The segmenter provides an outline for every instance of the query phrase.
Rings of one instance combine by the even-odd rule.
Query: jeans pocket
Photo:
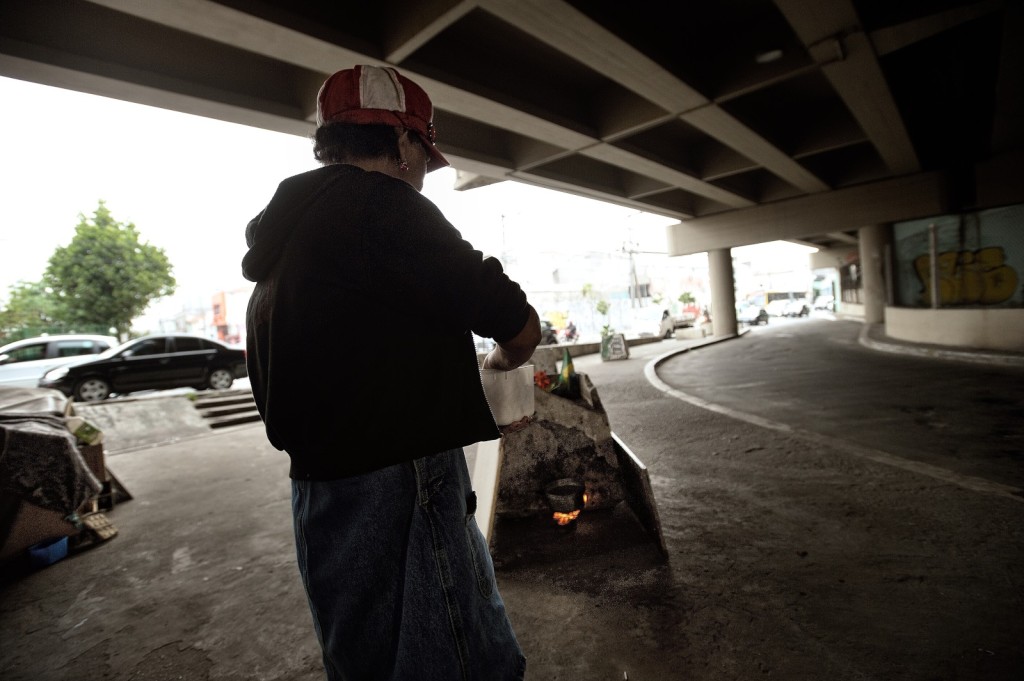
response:
[[[465,532],[479,592],[485,598],[490,598],[493,592],[495,579],[491,558],[482,534],[477,525],[474,513],[468,513],[465,520]]]

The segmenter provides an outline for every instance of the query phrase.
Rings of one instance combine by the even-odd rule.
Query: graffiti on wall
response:
[[[969,304],[992,305],[1004,302],[1011,298],[1016,291],[1019,279],[1016,270],[1006,263],[1005,253],[1002,247],[987,247],[976,250],[947,251],[937,254],[939,305],[960,305]],[[922,286],[921,296],[925,304],[931,305],[931,259],[927,253],[914,258],[914,268]]]

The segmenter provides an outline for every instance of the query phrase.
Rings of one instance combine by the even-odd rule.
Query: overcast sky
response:
[[[243,231],[246,222],[266,204],[281,179],[316,167],[308,139],[0,77],[0,186],[3,198],[3,219],[0,225],[0,301],[14,282],[39,280],[54,249],[70,243],[80,212],[90,217],[102,198],[117,221],[134,222],[144,240],[165,250],[174,268],[179,294],[159,307],[180,310],[184,300],[208,300],[214,292],[246,286],[239,265],[245,250]],[[619,249],[628,238],[645,250],[665,250],[665,227],[674,220],[511,181],[464,192],[453,191],[454,171],[447,169],[429,174],[424,191],[472,244],[487,253],[499,253],[503,246],[517,250],[540,246],[557,251]],[[444,149],[443,130],[438,144]]]

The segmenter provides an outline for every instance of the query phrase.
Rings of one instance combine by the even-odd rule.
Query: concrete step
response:
[[[242,424],[256,422],[260,420],[259,414],[254,407],[252,411],[243,412],[224,416],[203,416],[207,423],[213,429]]]
[[[246,390],[236,389],[234,390],[214,391],[210,390],[200,391],[195,393],[192,399],[196,405],[203,405],[227,403],[252,400],[252,394],[251,390]]]
[[[252,422],[261,420],[250,390],[237,389],[221,391],[206,391],[196,394],[193,404],[208,426],[212,429]]]
[[[194,400],[194,406],[198,409],[202,410],[239,405],[249,405],[254,404],[253,398],[250,393],[249,395],[231,396],[217,397],[198,400]]]
[[[200,409],[201,414],[206,418],[213,418],[235,414],[251,412],[255,410],[255,405],[251,400],[248,402],[237,403],[212,407],[205,407]]]

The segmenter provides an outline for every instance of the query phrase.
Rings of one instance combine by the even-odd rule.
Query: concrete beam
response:
[[[567,3],[548,0],[483,0],[481,7],[554,48],[565,53],[646,100],[654,103],[742,154],[806,192],[825,191],[827,185],[762,137],[732,117],[689,85]],[[713,200],[719,200],[712,196],[694,191]]]
[[[437,35],[456,22],[478,4],[475,0],[413,0],[393,9],[391,13],[396,22],[388,27],[389,32],[384,39],[385,60],[393,64],[398,64]]]
[[[827,232],[855,229],[868,225],[940,214],[945,210],[946,203],[943,178],[937,173],[926,173],[818,194],[686,221],[667,227],[668,253],[674,256],[779,240],[797,239]]]
[[[985,0],[974,4],[953,8],[920,19],[882,28],[871,32],[870,39],[877,54],[883,56],[953,28],[963,23],[1002,9],[1007,5],[1006,0]]]
[[[829,186],[814,175],[800,164],[729,114],[717,105],[710,105],[680,115],[680,119],[758,163],[774,174],[807,193],[826,191]]]
[[[826,194],[811,195],[716,215],[688,220],[666,227],[669,256],[683,255],[777,240],[793,240],[816,235],[855,230],[868,225],[890,223],[949,213],[948,180],[942,173],[932,172],[905,176],[833,191]],[[978,208],[985,208],[1024,202],[1024,183],[1019,182],[1024,173],[1024,150],[1016,150],[979,163],[975,168]]]
[[[1001,46],[999,69],[996,90],[996,108],[994,116],[992,135],[992,148],[998,150],[1020,148],[1024,142],[1024,78],[1024,45],[1020,38],[1024,29],[1024,3],[1016,2],[1006,8]]]
[[[612,145],[601,144],[579,151],[582,155],[650,177],[657,177],[663,182],[721,203],[731,208],[740,208],[755,205],[753,201],[684,173],[667,169],[660,164],[628,151]]]
[[[920,164],[871,44],[866,35],[859,28],[860,22],[851,0],[822,0],[812,3],[801,0],[774,0],[777,6],[820,66],[823,73],[854,116],[890,170],[898,175],[920,171]]]
[[[201,95],[193,96],[155,85],[141,85],[123,80],[99,75],[75,68],[68,68],[41,61],[0,53],[0,73],[8,77],[149,106],[305,137],[312,133],[314,124],[305,120],[303,112],[287,108],[276,102],[255,102],[251,99],[231,103],[213,100]]]

